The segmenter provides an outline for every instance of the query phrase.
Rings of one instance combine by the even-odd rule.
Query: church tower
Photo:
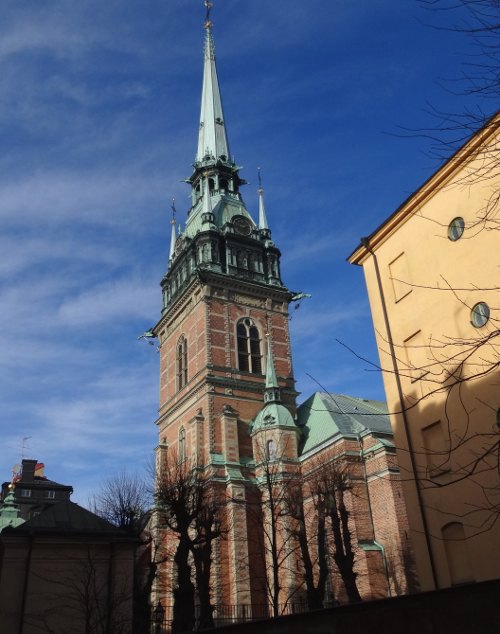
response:
[[[208,13],[205,26],[203,77],[198,143],[192,174],[185,180],[191,189],[191,206],[183,229],[173,218],[167,271],[161,281],[163,300],[162,316],[152,331],[159,341],[160,361],[160,402],[158,419],[159,451],[173,451],[179,459],[191,459],[210,471],[217,486],[223,487],[230,500],[245,499],[254,464],[250,424],[264,406],[267,358],[274,359],[273,386],[292,422],[296,406],[288,322],[288,307],[292,296],[281,279],[280,252],[272,240],[264,205],[264,194],[259,178],[258,201],[258,223],[253,220],[239,191],[246,183],[230,149],[217,72],[212,24]],[[247,532],[251,530],[243,509],[235,505],[231,510],[233,533],[218,547],[225,550],[213,557],[216,567],[226,560],[230,570],[218,573],[226,578],[226,590],[216,587],[214,603],[250,603],[259,601],[251,586],[249,571],[241,570],[236,551],[248,547]],[[266,355],[266,332],[273,347],[272,356]],[[239,560],[250,562],[251,554]]]

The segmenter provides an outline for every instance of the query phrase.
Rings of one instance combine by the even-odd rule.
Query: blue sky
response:
[[[0,319],[1,477],[8,480],[11,467],[21,459],[22,438],[27,437],[25,455],[45,462],[48,477],[74,486],[74,500],[84,504],[102,479],[120,470],[139,471],[150,461],[156,441],[155,421],[158,396],[158,356],[155,349],[136,339],[159,318],[161,299],[159,285],[168,257],[171,197],[175,195],[181,224],[189,207],[188,186],[179,181],[190,175],[196,149],[201,84],[204,11],[201,0],[84,0],[3,0],[0,30]],[[250,211],[257,215],[256,168],[261,165],[267,213],[275,241],[282,251],[282,274],[290,289],[312,293],[291,319],[295,374],[304,399],[321,384],[330,391],[383,399],[382,378],[335,341],[339,339],[376,362],[377,358],[362,271],[344,261],[354,247],[431,174],[438,164],[428,156],[426,139],[398,136],[401,129],[435,126],[427,105],[456,112],[464,108],[464,97],[449,90],[448,80],[460,75],[468,44],[463,35],[430,28],[424,22],[452,19],[449,15],[429,14],[414,0],[272,2],[261,0],[217,0],[212,14],[219,74],[231,149],[250,184],[242,193]]]

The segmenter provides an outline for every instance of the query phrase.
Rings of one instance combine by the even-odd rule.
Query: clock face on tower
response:
[[[252,228],[250,223],[248,219],[242,216],[236,216],[232,219],[235,232],[241,235],[247,236],[250,235]]]

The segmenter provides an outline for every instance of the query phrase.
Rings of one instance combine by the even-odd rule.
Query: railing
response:
[[[214,627],[220,627],[226,625],[270,618],[274,617],[274,612],[271,606],[267,605],[235,604],[220,604],[213,606],[213,613]],[[162,619],[160,622],[153,613],[152,622],[152,634],[170,634],[172,630],[173,614],[173,605],[162,606],[163,612]],[[285,604],[280,604],[277,611],[279,615],[300,614],[308,611],[307,604],[301,601],[296,601]],[[200,615],[199,606],[195,606],[195,626],[194,630],[198,630],[199,617]]]

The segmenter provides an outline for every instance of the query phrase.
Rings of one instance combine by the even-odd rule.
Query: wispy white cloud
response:
[[[127,277],[123,279],[116,279],[98,287],[89,289],[75,296],[65,300],[58,308],[55,315],[55,325],[67,327],[83,326],[87,328],[99,324],[110,323],[116,319],[144,318],[149,321],[158,309],[158,290],[152,286],[149,280],[140,280]]]
[[[12,279],[12,276],[36,265],[45,264],[52,262],[77,262],[81,261],[94,264],[117,265],[122,263],[123,253],[115,246],[107,244],[99,247],[84,240],[79,240],[73,235],[66,236],[62,235],[24,238],[23,234],[12,234],[8,236],[0,236],[0,252],[3,256],[0,260],[0,278]]]
[[[81,224],[86,222],[104,225],[120,224],[125,228],[131,216],[137,221],[138,213],[147,200],[163,191],[164,185],[159,175],[141,176],[130,169],[121,171],[109,170],[43,170],[23,178],[18,177],[9,181],[4,178],[0,185],[0,217],[3,222],[14,226],[29,222],[56,225],[63,223]]]
[[[128,463],[142,463],[152,454],[157,393],[157,356],[153,346],[142,346],[135,338],[160,316],[159,284],[167,256],[169,200],[175,194],[181,222],[190,204],[188,187],[178,182],[189,173],[195,152],[201,75],[204,8],[182,0],[144,2],[140,0],[89,0],[77,3],[66,0],[6,0],[0,26],[0,131],[4,151],[0,156],[0,383],[2,447],[0,469],[6,479],[9,467],[19,459],[21,437],[29,435],[31,455],[46,462],[48,474],[86,493],[104,476]],[[374,351],[368,310],[362,278],[345,273],[344,258],[362,233],[373,227],[376,213],[383,213],[400,190],[415,184],[415,165],[402,150],[380,142],[380,131],[402,120],[401,111],[420,108],[414,89],[416,77],[423,103],[431,86],[437,50],[443,51],[445,36],[414,38],[413,16],[408,4],[385,0],[375,3],[281,2],[233,0],[214,7],[215,39],[232,150],[247,168],[241,175],[252,180],[255,166],[263,165],[269,216],[275,240],[283,253],[283,276],[291,288],[312,292],[313,298],[292,314],[291,327],[298,390],[316,390],[306,373],[319,377],[329,390],[358,393],[373,387],[334,340],[341,337]],[[245,194],[256,213],[255,188]]]

